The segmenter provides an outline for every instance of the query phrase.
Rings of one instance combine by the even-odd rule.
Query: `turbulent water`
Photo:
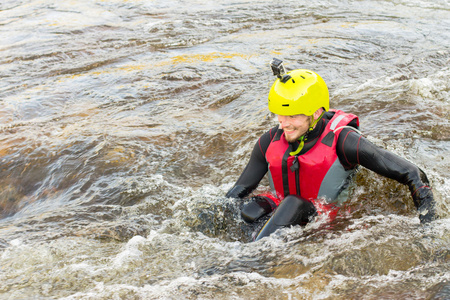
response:
[[[450,103],[450,3],[446,0],[336,1],[279,1],[87,0],[61,1],[39,0],[1,0],[0,13],[0,299],[450,299]],[[307,226],[287,228],[255,243],[248,242],[257,226],[247,226],[239,216],[239,202],[223,197],[244,169],[256,139],[277,122],[267,109],[267,93],[274,78],[268,64],[273,56],[284,60],[287,69],[308,68],[318,72],[330,86],[331,106],[360,115],[362,132],[369,140],[417,164],[427,173],[434,191],[440,219],[427,226],[420,225],[408,188],[361,168],[349,193],[349,201],[331,224],[325,217]],[[267,190],[265,179],[257,191]]]

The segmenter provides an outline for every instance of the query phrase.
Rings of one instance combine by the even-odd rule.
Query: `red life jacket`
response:
[[[266,152],[266,160],[269,166],[269,178],[278,198],[282,200],[288,195],[297,195],[307,200],[311,200],[318,210],[322,207],[326,210],[333,209],[335,201],[342,190],[346,187],[347,179],[354,170],[345,170],[340,162],[336,153],[336,146],[339,134],[342,130],[341,126],[347,126],[352,120],[356,119],[358,127],[359,123],[358,117],[352,114],[347,114],[339,110],[329,110],[336,113],[329,121],[313,147],[304,154],[295,156],[290,156],[290,152],[294,151],[291,145],[286,141],[284,132],[274,136]],[[317,201],[317,199],[325,199],[325,203]]]

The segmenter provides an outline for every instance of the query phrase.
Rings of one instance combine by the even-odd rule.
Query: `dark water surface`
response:
[[[0,10],[0,299],[450,299],[450,103],[450,5],[448,1],[399,0],[395,1],[190,1],[96,0],[90,1],[2,0]],[[276,122],[267,109],[267,93],[274,78],[267,63],[275,56],[284,60],[287,69],[308,68],[320,73],[330,87],[332,107],[360,115],[362,132],[372,141],[414,162],[426,172],[434,189],[440,219],[427,226],[421,226],[407,188],[361,168],[349,193],[350,200],[331,225],[325,218],[307,226],[282,230],[278,235],[248,244],[252,230],[239,217],[239,204],[223,197],[242,171],[257,138]],[[265,180],[259,190],[268,188]]]

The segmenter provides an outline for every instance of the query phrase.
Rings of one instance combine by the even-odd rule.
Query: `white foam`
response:
[[[139,247],[147,242],[147,239],[141,236],[134,236],[133,238],[129,240],[125,246],[125,250],[116,255],[116,256],[113,260],[113,266],[118,267],[120,267],[127,263],[135,261],[141,259],[143,252],[138,249]]]

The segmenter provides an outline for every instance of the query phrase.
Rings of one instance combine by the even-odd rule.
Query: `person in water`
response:
[[[318,74],[310,70],[298,69],[286,73],[281,60],[273,59],[271,63],[272,69],[277,78],[271,87],[268,97],[268,107],[271,112],[277,115],[279,124],[262,135],[254,146],[249,162],[233,187],[227,192],[226,197],[245,198],[255,189],[268,171],[269,180],[273,193],[263,194],[255,196],[241,209],[241,216],[245,221],[251,223],[275,210],[272,216],[260,232],[256,239],[269,235],[278,228],[290,225],[306,225],[316,214],[327,213],[332,219],[336,214],[343,201],[339,196],[348,185],[352,175],[359,165],[386,177],[408,186],[415,205],[419,212],[420,223],[428,223],[436,218],[435,204],[432,191],[425,173],[414,164],[388,151],[376,146],[363,137],[358,129],[360,121],[356,115],[329,108],[329,93],[326,83]]]

